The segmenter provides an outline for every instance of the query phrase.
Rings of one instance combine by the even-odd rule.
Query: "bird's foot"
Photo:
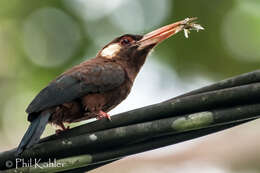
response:
[[[59,129],[57,129],[56,131],[55,129],[55,134],[58,135],[58,134],[62,133],[63,130]]]
[[[99,120],[103,118],[106,118],[111,121],[111,119],[110,115],[105,112],[101,111],[99,111],[97,118]]]
[[[57,134],[63,133],[62,132],[67,130],[70,129],[70,126],[65,127],[63,123],[60,124],[61,129],[58,129],[54,132]]]

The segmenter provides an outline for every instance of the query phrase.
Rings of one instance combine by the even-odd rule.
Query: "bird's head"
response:
[[[185,36],[188,37],[189,30],[195,29],[196,31],[203,29],[200,25],[192,22],[198,18],[186,18],[186,19],[174,23],[160,28],[142,36],[143,35],[135,35],[127,34],[116,38],[105,46],[97,55],[107,59],[123,61],[139,68],[142,66],[148,54],[151,50],[153,48],[161,42],[166,39],[179,32],[180,31],[184,30]]]

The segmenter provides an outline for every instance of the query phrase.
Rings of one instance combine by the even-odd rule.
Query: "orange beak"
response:
[[[198,24],[192,22],[198,18],[193,17],[195,18],[187,18],[181,21],[176,22],[172,24],[167,25],[151,32],[143,36],[143,38],[136,43],[139,44],[139,48],[137,49],[142,49],[150,45],[155,45],[159,43],[177,33],[180,31],[184,30],[186,38],[188,36],[189,30],[201,30],[205,29]]]

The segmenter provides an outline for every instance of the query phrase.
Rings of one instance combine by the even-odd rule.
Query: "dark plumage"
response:
[[[48,122],[59,126],[64,130],[66,129],[62,123],[71,123],[95,117],[101,118],[104,117],[111,118],[107,113],[127,97],[130,91],[136,76],[145,61],[146,57],[152,48],[160,42],[183,29],[192,28],[193,24],[189,23],[194,19],[185,19],[185,20],[166,26],[143,36],[139,35],[124,35],[115,39],[108,44],[98,53],[96,57],[80,64],[68,70],[55,79],[36,96],[26,110],[28,114],[28,119],[31,123],[18,148],[17,153],[20,154],[24,149],[29,147],[38,142],[45,127]]]

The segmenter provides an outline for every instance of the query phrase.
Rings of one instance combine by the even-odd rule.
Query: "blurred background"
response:
[[[47,0],[41,1],[29,0],[25,1],[17,0],[0,0],[0,129],[0,152],[17,146],[29,124],[25,112],[27,106],[37,93],[59,74],[76,64],[95,56],[98,50],[115,37],[127,33],[144,34],[164,25],[189,17],[198,17],[201,25],[205,27],[205,31],[191,34],[189,39],[185,39],[182,32],[159,45],[149,57],[137,78],[131,93],[127,99],[110,113],[113,114],[156,103],[225,78],[258,69],[260,64],[260,0],[211,0],[184,1],[170,0],[72,0]],[[219,133],[156,150],[132,156],[93,171],[92,173],[110,172],[117,173],[132,173],[157,172],[170,173],[174,172],[191,173],[197,172],[204,173],[231,173],[235,172],[248,173],[255,173],[260,172],[260,131],[260,121],[255,121]],[[44,136],[54,133],[54,128],[49,125]]]

